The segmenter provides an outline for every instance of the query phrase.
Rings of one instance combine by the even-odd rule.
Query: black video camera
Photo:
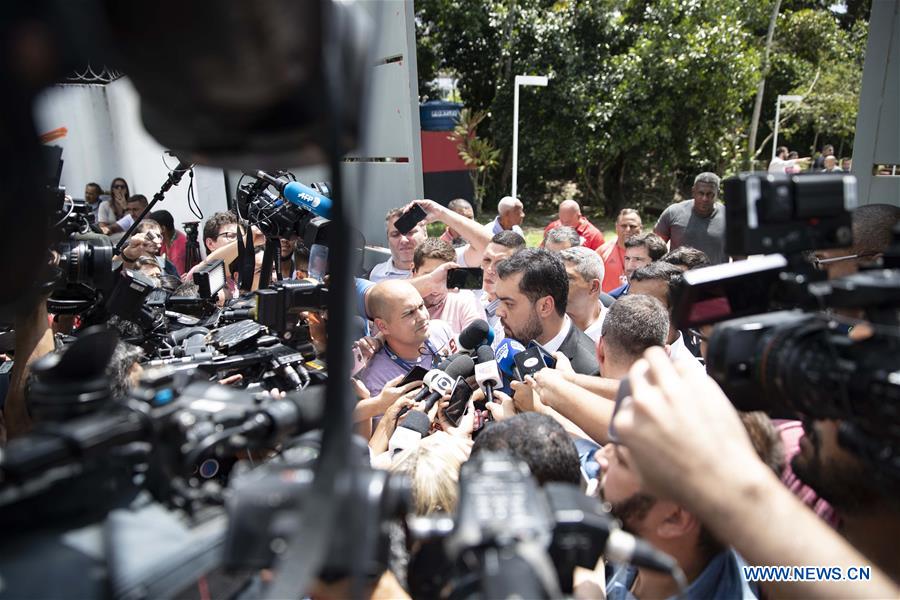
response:
[[[710,337],[706,361],[708,371],[739,411],[763,410],[776,418],[843,419],[841,442],[900,478],[900,379],[895,374],[900,371],[900,271],[880,268],[829,281],[811,264],[808,250],[852,247],[852,212],[856,207],[856,184],[854,176],[793,176],[746,174],[725,181],[728,247],[730,254],[747,255],[768,251],[785,252],[686,272],[673,304],[673,320],[679,329],[718,323]],[[849,324],[832,310],[854,309],[867,320],[872,333],[863,338],[848,335]],[[895,245],[900,244],[900,235],[895,231]]]

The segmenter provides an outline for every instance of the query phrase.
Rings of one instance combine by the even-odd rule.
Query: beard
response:
[[[859,514],[881,504],[884,496],[875,489],[873,476],[866,465],[839,446],[833,448],[831,453],[838,456],[828,456],[823,450],[823,440],[817,429],[805,426],[804,429],[812,448],[811,452],[801,446],[801,450],[791,459],[791,467],[796,476],[843,515]]]
[[[613,502],[605,501],[611,514],[622,523],[622,528],[633,535],[640,535],[637,531],[637,524],[643,521],[649,511],[655,504],[657,499],[650,495],[638,492],[624,500],[617,502]]]
[[[543,334],[543,326],[536,310],[532,306],[531,314],[525,324],[519,329],[512,329],[508,322],[501,320],[506,335],[523,344],[527,344],[532,340],[538,340]]]

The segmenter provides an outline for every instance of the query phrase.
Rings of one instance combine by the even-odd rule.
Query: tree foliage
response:
[[[473,205],[475,214],[481,215],[486,180],[498,164],[500,152],[489,140],[479,137],[477,133],[478,126],[484,119],[487,114],[482,111],[473,111],[467,108],[463,108],[452,133],[448,138],[456,143],[459,156],[468,168],[474,191]]]
[[[501,151],[501,165],[487,183],[488,198],[496,199],[508,192],[511,169],[513,78],[516,74],[550,75],[549,87],[520,89],[519,188],[524,203],[533,208],[556,180],[575,180],[584,200],[610,216],[623,206],[662,208],[703,169],[728,174],[739,168],[749,123],[772,1],[704,0],[416,0],[420,82],[429,81],[439,72],[455,74],[465,106],[488,114],[482,129]],[[781,126],[790,140],[817,136],[852,141],[866,27],[864,8],[853,2],[853,15],[834,16],[821,0],[785,0],[775,34],[776,48],[763,106],[760,141],[772,130],[775,94],[805,93],[815,80],[807,99]]]

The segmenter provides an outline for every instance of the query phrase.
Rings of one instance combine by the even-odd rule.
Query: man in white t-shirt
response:
[[[600,340],[603,322],[607,311],[600,301],[601,286],[604,276],[604,263],[596,252],[583,246],[578,246],[560,251],[560,257],[565,265],[569,284],[569,294],[566,312],[578,328],[596,343]]]
[[[786,169],[796,167],[804,169],[809,165],[810,157],[806,157],[790,159],[788,157],[790,153],[789,148],[782,146],[776,149],[776,157],[769,163],[768,172],[773,173],[787,173]]]

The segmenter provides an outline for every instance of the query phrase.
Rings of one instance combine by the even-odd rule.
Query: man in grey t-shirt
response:
[[[723,204],[716,201],[718,195],[720,179],[715,173],[705,172],[696,176],[692,191],[693,198],[670,206],[662,213],[654,229],[655,233],[665,241],[670,241],[670,249],[673,250],[681,246],[689,246],[703,251],[709,258],[711,264],[717,264],[729,261],[725,249],[725,208]]]

